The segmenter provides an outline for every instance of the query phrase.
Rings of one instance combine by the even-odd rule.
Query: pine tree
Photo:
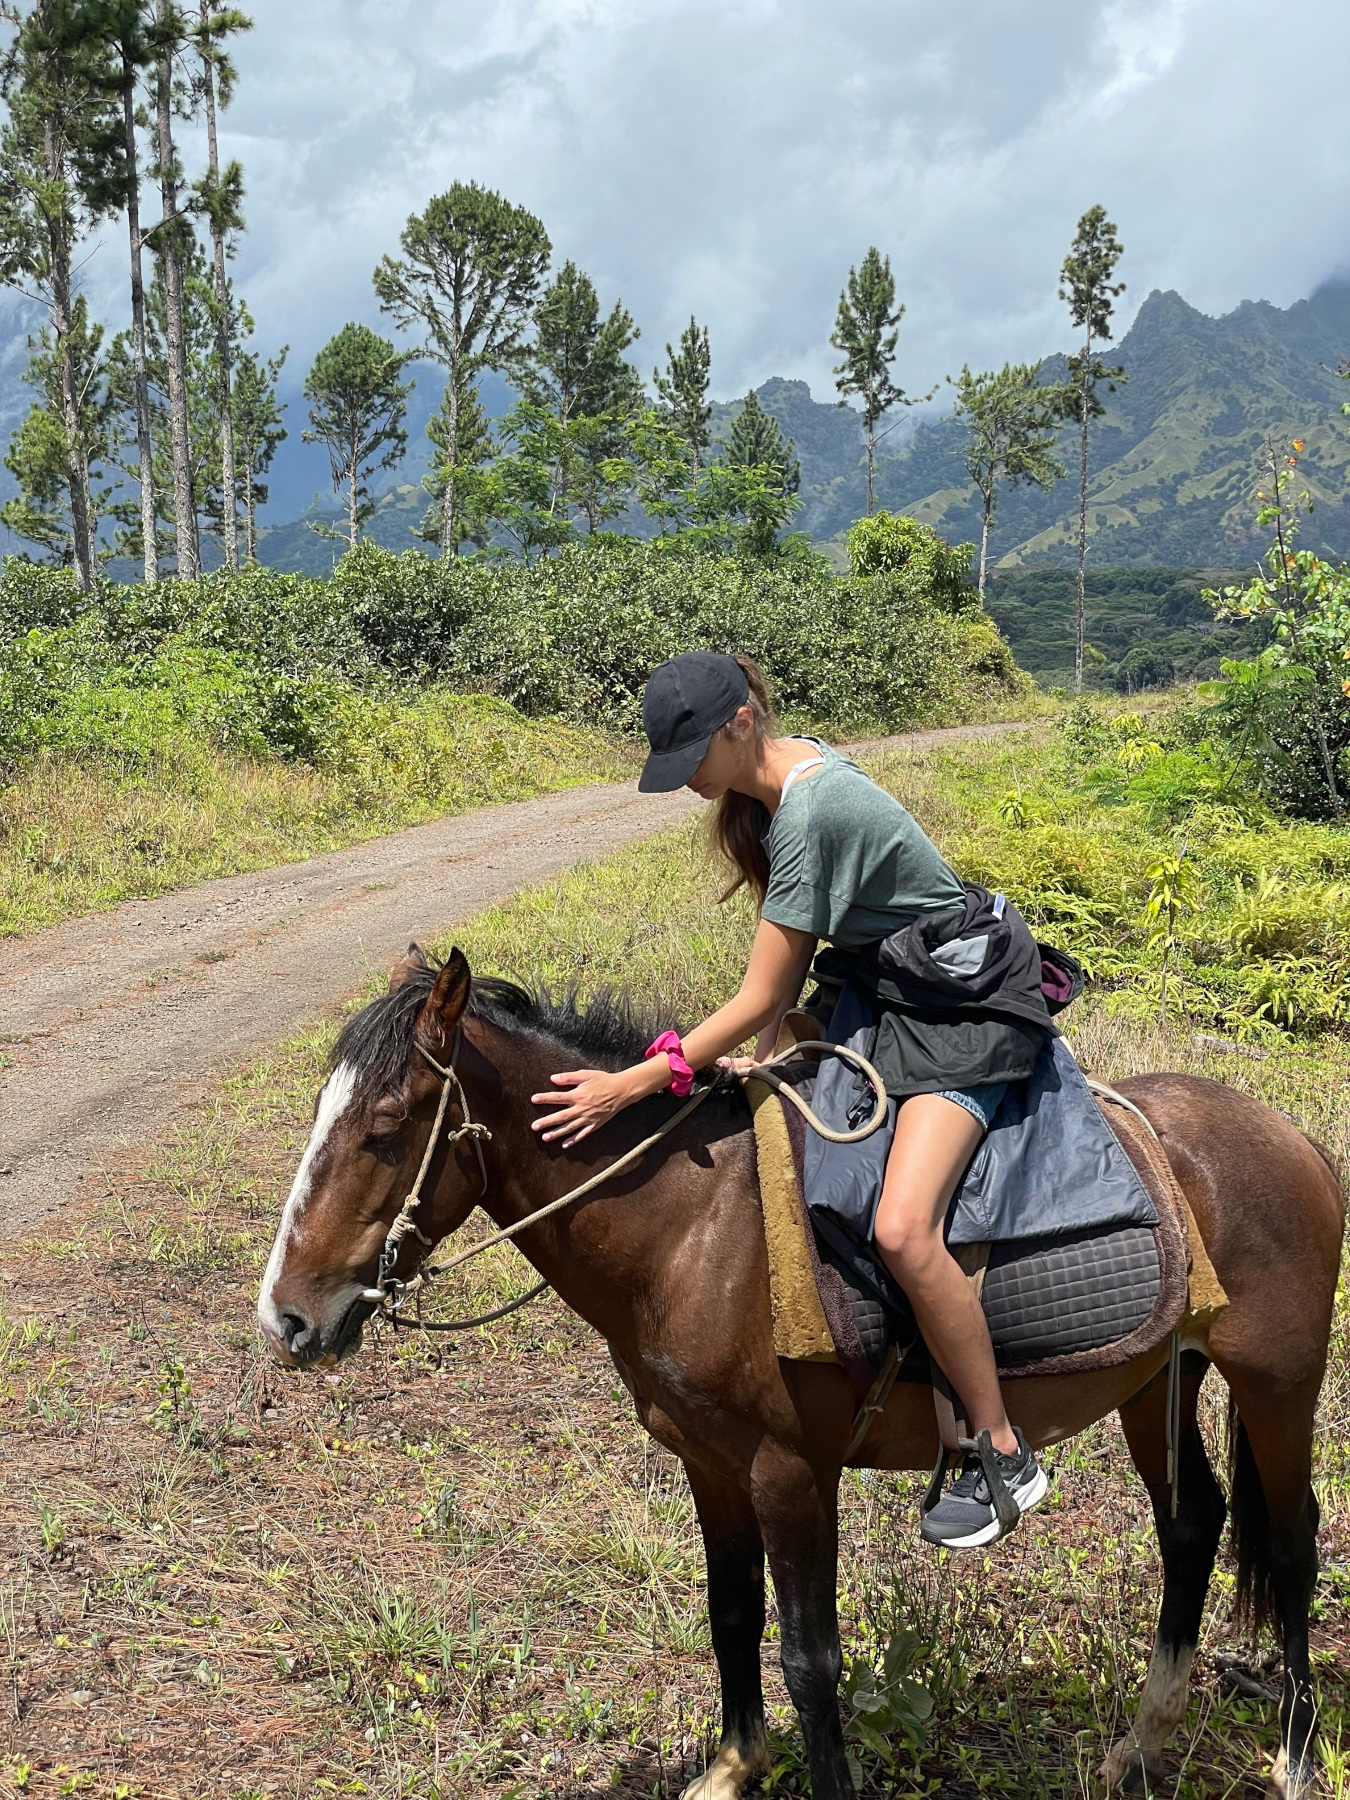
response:
[[[529,350],[518,359],[516,382],[527,401],[556,420],[561,433],[553,474],[557,510],[567,519],[574,508],[584,515],[590,532],[620,509],[605,478],[605,465],[622,452],[624,426],[642,404],[642,380],[623,354],[640,336],[630,313],[619,302],[602,318],[597,293],[589,277],[568,261],[547,289],[534,313],[535,335]]]
[[[218,9],[208,0],[201,0],[194,39],[201,66],[200,88],[207,130],[208,169],[196,188],[197,204],[208,220],[213,251],[213,278],[217,317],[217,373],[222,495],[230,496],[222,516],[222,539],[226,568],[238,569],[235,451],[231,401],[230,306],[226,266],[230,235],[242,229],[243,170],[236,160],[221,168],[217,130],[217,97],[222,110],[229,105],[236,79],[236,68],[222,45],[229,36],[252,29],[252,20],[236,9]]]
[[[973,374],[967,364],[954,384],[957,390],[954,417],[965,419],[968,436],[962,459],[981,496],[983,512],[978,584],[981,602],[985,594],[988,545],[996,514],[999,485],[1033,484],[1047,491],[1066,472],[1052,452],[1054,436],[1063,417],[1063,391],[1039,384],[1040,365],[1005,365],[1000,371]]]
[[[458,406],[482,369],[509,367],[517,357],[552,247],[541,222],[526,210],[475,184],[458,183],[431,201],[423,214],[410,217],[401,236],[402,259],[384,257],[372,277],[379,304],[403,327],[424,330],[424,353],[443,364],[449,372],[444,401],[444,470],[442,553],[448,557],[458,552],[455,470],[460,462]]]
[[[133,385],[138,461],[136,469],[143,580],[152,585],[158,578],[157,508],[145,352],[145,313],[143,255],[147,234],[142,230],[138,95],[141,80],[155,62],[148,0],[76,0],[88,41],[97,41],[107,54],[106,85],[120,116],[120,137],[107,185],[114,210],[125,210],[128,227]]]
[[[875,247],[870,246],[859,268],[850,268],[847,284],[840,297],[835,328],[829,341],[845,358],[834,370],[841,406],[849,396],[860,398],[866,445],[867,515],[873,514],[876,447],[895,425],[878,432],[879,424],[892,407],[919,404],[937,392],[911,398],[893,380],[892,371],[898,338],[898,326],[906,307],[896,304],[896,290],[889,257],[883,258]]]
[[[666,408],[669,420],[688,447],[692,483],[697,481],[703,453],[710,441],[711,404],[709,399],[710,377],[710,346],[708,329],[699,327],[692,314],[690,322],[681,337],[679,351],[666,344],[667,362],[666,371],[653,370],[653,382]]]
[[[256,508],[268,502],[268,487],[262,479],[287,433],[281,418],[286,407],[277,398],[276,385],[289,350],[285,345],[276,356],[264,362],[256,353],[241,352],[235,365],[231,404],[234,427],[235,471],[239,501],[244,511],[245,559],[250,565],[256,561]]]
[[[448,487],[452,492],[451,536],[453,554],[458,554],[460,545],[468,541],[480,547],[487,542],[488,502],[483,479],[497,452],[489,420],[479,398],[476,381],[466,381],[452,407],[448,387],[440,406],[428,421],[427,433],[434,450],[431,469],[422,481],[433,502],[424,516],[418,535],[426,541],[443,545],[446,531],[445,497]],[[452,421],[457,443],[455,463],[450,462]]]
[[[322,442],[328,451],[334,488],[347,487],[347,531],[349,548],[355,548],[362,526],[376,509],[367,484],[370,474],[395,466],[406,450],[406,398],[414,384],[398,380],[410,356],[362,324],[348,323],[317,353],[303,387],[312,428],[301,433],[305,442]]]
[[[1105,381],[1109,390],[1126,379],[1122,368],[1108,368],[1092,353],[1095,340],[1109,341],[1114,299],[1125,290],[1124,282],[1112,283],[1111,278],[1123,251],[1114,224],[1107,219],[1103,206],[1094,205],[1080,218],[1073,243],[1061,269],[1059,297],[1068,303],[1074,325],[1084,332],[1083,347],[1069,359],[1070,387],[1075,391],[1081,432],[1079,529],[1075,653],[1075,694],[1082,691],[1085,635],[1085,579],[1089,426],[1091,418],[1104,412],[1096,388]]]
[[[70,516],[70,556],[80,590],[90,590],[98,552],[89,489],[89,450],[84,427],[76,345],[75,259],[82,238],[111,207],[108,169],[118,141],[117,119],[109,98],[105,51],[75,0],[39,0],[30,13],[19,21],[3,72],[8,115],[0,140],[0,281],[42,304],[48,314],[60,419],[66,507]]]
[[[183,175],[173,131],[174,116],[185,108],[181,88],[175,77],[175,61],[188,41],[188,26],[174,0],[155,0],[154,30],[155,174],[160,186],[161,218],[148,236],[156,255],[163,289],[173,503],[177,573],[180,579],[194,579],[200,574],[200,554],[193,490],[186,366],[183,266],[193,247],[190,219],[179,209]]]
[[[79,294],[73,302],[70,333],[59,354],[53,330],[44,327],[36,339],[29,339],[30,358],[24,378],[38,397],[12,437],[4,463],[19,484],[20,493],[0,507],[0,521],[19,537],[39,546],[56,563],[74,565],[76,547],[68,487],[71,452],[63,411],[63,365],[67,360],[75,375],[79,456],[85,479],[90,543],[97,546],[101,518],[115,514],[112,484],[94,485],[103,467],[113,461],[115,406],[107,391],[103,327],[89,321],[86,298]]]
[[[784,521],[783,505],[799,492],[800,468],[793,440],[785,438],[777,420],[764,410],[757,393],[751,389],[733,423],[726,450],[726,462],[733,467],[758,473],[760,490],[741,501],[747,522],[742,536],[743,547],[752,554],[765,555],[774,551],[778,530]]]
[[[184,415],[186,424],[188,493],[194,543],[201,544],[202,523],[223,544],[227,513],[221,482],[219,390],[219,318],[211,267],[196,239],[189,239],[179,266],[181,303],[180,318]],[[174,483],[169,354],[169,308],[163,266],[157,268],[146,296],[146,372],[153,483],[157,501],[157,524],[170,527],[167,533],[157,530],[158,549],[165,557],[174,553],[178,536],[177,508],[172,502]],[[109,384],[118,404],[123,425],[121,443],[128,448],[136,444],[134,343],[125,331],[114,340],[109,357]],[[237,360],[254,327],[250,315],[227,282],[227,317],[231,363]],[[119,549],[126,554],[135,548],[125,530],[119,537]],[[134,464],[122,464],[133,475]]]

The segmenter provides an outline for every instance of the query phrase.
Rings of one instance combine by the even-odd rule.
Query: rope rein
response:
[[[487,1196],[488,1178],[482,1143],[493,1135],[487,1126],[472,1119],[466,1094],[455,1067],[461,1039],[457,1028],[448,1063],[443,1065],[419,1043],[416,1047],[443,1081],[432,1129],[415,1180],[389,1230],[380,1254],[376,1285],[363,1291],[362,1299],[375,1304],[375,1315],[398,1328],[408,1301],[418,1301],[417,1327],[425,1331],[462,1331],[502,1318],[542,1294],[550,1284],[546,1281],[492,1312],[459,1321],[424,1321],[420,1315],[420,1297],[430,1279],[448,1273],[569,1206],[639,1162],[645,1154],[689,1117],[722,1084],[718,1080],[698,1090],[675,1114],[641,1142],[574,1189],[513,1224],[480,1239],[435,1269],[423,1265],[405,1282],[394,1275],[401,1246],[408,1234],[415,1235],[431,1255],[437,1243],[421,1231],[414,1218],[453,1096],[464,1122],[444,1135],[448,1146],[467,1139],[473,1143],[480,1171],[480,1201]],[[871,1136],[887,1119],[888,1103],[883,1081],[871,1063],[851,1047],[809,1038],[738,1074],[742,1082],[761,1080],[796,1107],[811,1128],[830,1143],[854,1143]],[[827,1126],[777,1070],[806,1053],[834,1054],[855,1065],[871,1085],[877,1102],[870,1120],[855,1130],[839,1132]]]

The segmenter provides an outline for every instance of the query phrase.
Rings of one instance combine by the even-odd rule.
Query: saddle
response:
[[[1190,1210],[1156,1135],[1139,1109],[1115,1091],[1092,1083],[1095,1101],[1154,1204],[1157,1224],[1104,1225],[1055,1235],[951,1247],[982,1303],[1001,1376],[1006,1380],[1103,1370],[1148,1354],[1169,1340],[1200,1339],[1227,1302]],[[840,1363],[865,1401],[860,1425],[885,1401],[877,1386],[898,1379],[934,1385],[940,1421],[950,1401],[905,1297],[871,1244],[836,1216],[808,1209],[804,1192],[805,1125],[764,1083],[746,1082],[753,1116],[768,1255],[775,1350],[780,1357]]]

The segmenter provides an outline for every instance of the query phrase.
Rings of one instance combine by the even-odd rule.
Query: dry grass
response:
[[[229,1087],[195,1129],[161,1148],[149,1171],[109,1171],[107,1196],[64,1222],[65,1238],[5,1258],[0,1612],[13,1662],[0,1705],[0,1790],[151,1797],[279,1795],[672,1795],[707,1753],[715,1723],[715,1680],[703,1613],[701,1550],[679,1466],[642,1437],[600,1342],[552,1298],[464,1341],[381,1340],[331,1376],[285,1376],[259,1352],[251,1302],[279,1200],[296,1161],[325,1034],[314,1033]],[[1056,1453],[1056,1503],[991,1557],[953,1563],[916,1544],[914,1477],[845,1477],[841,1604],[849,1653],[869,1657],[898,1623],[920,1635],[919,1672],[938,1700],[928,1749],[902,1752],[890,1792],[1078,1797],[1141,1679],[1159,1591],[1149,1510],[1111,1422]],[[1225,1691],[1213,1656],[1242,1648],[1224,1621],[1232,1569],[1217,1573],[1193,1703],[1168,1795],[1245,1794],[1274,1741],[1274,1707]],[[1336,1740],[1350,1659],[1350,1518],[1342,1447],[1350,1424],[1343,1314],[1317,1478],[1326,1516],[1316,1642],[1325,1717]],[[1327,1077],[1280,1059],[1234,1058],[1095,1019],[1080,1045],[1105,1076],[1162,1064],[1230,1075],[1348,1137]],[[444,1303],[464,1311],[522,1290],[529,1271],[506,1249],[466,1270]],[[764,1651],[782,1793],[803,1793],[797,1729],[777,1671],[773,1627]]]
[[[4,1257],[0,1338],[0,1617],[12,1661],[0,1702],[0,1792],[154,1797],[322,1796],[669,1797],[704,1762],[715,1730],[716,1679],[704,1621],[701,1552],[679,1465],[643,1438],[599,1340],[552,1298],[463,1340],[383,1339],[328,1376],[283,1376],[262,1356],[251,1317],[257,1277],[299,1150],[329,1031],[314,1031],[235,1080],[181,1137],[108,1173],[106,1194],[62,1215],[62,1236]],[[898,1744],[890,1773],[872,1765],[866,1793],[1063,1800],[1091,1793],[1091,1775],[1138,1689],[1156,1616],[1160,1575],[1148,1507],[1112,1420],[1055,1452],[1053,1504],[991,1556],[952,1561],[916,1543],[917,1479],[846,1475],[842,1497],[841,1613],[848,1656],[870,1660],[897,1626],[913,1633],[915,1669],[937,1700],[926,1748]],[[750,920],[705,907],[711,881],[685,831],[521,896],[457,934],[478,967],[665,985],[692,1011],[735,972]],[[1350,1058],[1343,1044],[1260,1055],[1199,1042],[1186,1033],[1096,1013],[1079,1023],[1078,1050],[1106,1080],[1156,1066],[1191,1069],[1254,1092],[1350,1157]],[[1350,1796],[1344,1741],[1350,1661],[1350,1308],[1340,1307],[1316,1467],[1324,1524],[1314,1643],[1335,1800]],[[1274,1704],[1233,1692],[1215,1657],[1244,1650],[1227,1621],[1232,1566],[1217,1571],[1187,1720],[1159,1796],[1255,1796],[1277,1734]],[[780,1680],[773,1623],[763,1653],[777,1761],[772,1792],[804,1793],[797,1727]],[[463,1312],[521,1291],[530,1275],[505,1249],[451,1277],[443,1306]],[[1204,1417],[1217,1465],[1222,1450],[1216,1381]]]
[[[524,799],[583,782],[631,779],[639,761],[631,744],[555,721],[529,721],[495,701],[433,696],[405,718],[388,702],[360,757],[343,757],[325,771],[297,763],[248,761],[185,742],[174,755],[127,773],[67,755],[45,754],[26,764],[0,790],[0,936],[23,934],[76,914],[106,909],[129,897],[150,897],[221,876],[292,862],[390,831],[486,804]]]

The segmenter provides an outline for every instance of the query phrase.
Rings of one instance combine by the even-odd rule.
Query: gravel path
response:
[[[613,852],[674,824],[700,805],[692,795],[642,796],[626,785],[575,788],[537,800],[484,809],[362,843],[350,849],[257,873],[231,877],[0,943],[0,1042],[11,1066],[0,1072],[0,1238],[28,1229],[101,1179],[103,1170],[125,1147],[157,1133],[229,1071],[340,1004],[372,969],[386,970],[411,939],[425,939],[520,888]],[[921,749],[955,738],[985,736],[1020,727],[986,725],[882,740],[889,746]]]

